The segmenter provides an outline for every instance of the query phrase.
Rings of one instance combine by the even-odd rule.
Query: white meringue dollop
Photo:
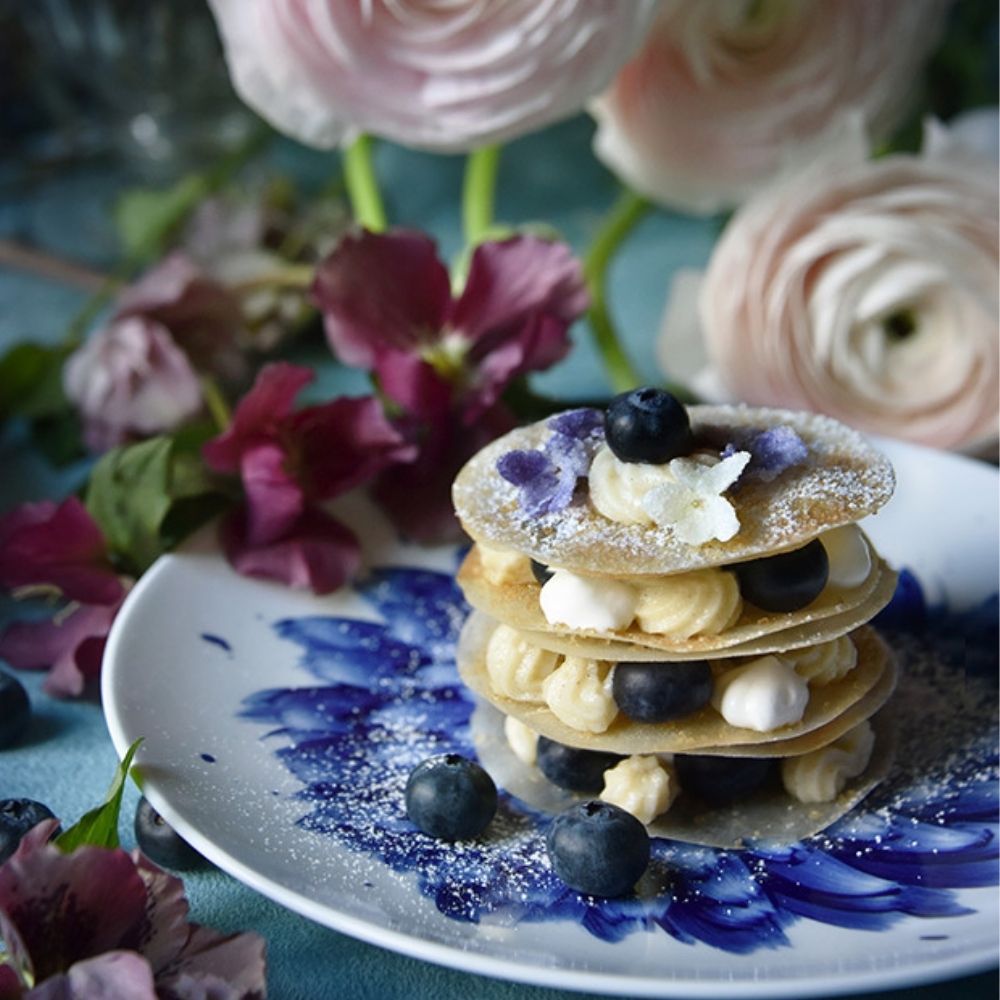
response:
[[[865,581],[870,574],[872,566],[871,554],[862,532],[855,524],[849,524],[825,532],[818,537],[827,554],[829,565],[828,585],[845,588],[857,587]]]
[[[539,598],[541,610],[550,625],[563,625],[571,628],[604,631],[626,629],[635,618],[638,594],[634,586],[612,579],[583,577],[558,568],[541,589]]]
[[[730,725],[759,732],[768,732],[801,720],[809,699],[808,684],[792,667],[775,656],[767,655],[740,666],[729,669],[716,677],[711,703]]]

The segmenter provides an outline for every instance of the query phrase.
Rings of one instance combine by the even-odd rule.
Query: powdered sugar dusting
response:
[[[519,507],[517,490],[498,475],[494,465],[501,454],[515,449],[540,447],[548,432],[544,423],[518,429],[488,446],[469,462],[456,479],[453,496],[458,515],[469,534],[496,547],[516,549],[546,564],[610,575],[661,574],[738,561],[805,542],[826,529],[857,520],[875,511],[890,498],[895,480],[889,462],[854,431],[829,418],[811,414],[733,406],[696,406],[688,408],[695,435],[731,439],[735,433],[775,426],[789,426],[808,447],[808,459],[771,482],[749,482],[731,495],[741,527],[732,540],[691,546],[680,541],[671,528],[618,524],[602,516],[586,501],[547,516],[530,517]]]

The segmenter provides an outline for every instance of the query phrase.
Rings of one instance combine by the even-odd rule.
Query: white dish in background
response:
[[[513,802],[505,806],[504,832],[470,848],[439,845],[411,831],[401,813],[401,787],[409,767],[430,752],[467,748],[466,710],[449,657],[460,612],[448,579],[458,560],[454,549],[421,550],[396,544],[384,525],[355,509],[372,566],[389,568],[371,585],[322,599],[237,576],[205,536],[156,564],[134,588],[114,626],[103,667],[103,695],[109,728],[119,754],[140,735],[145,794],[181,835],[221,868],[289,908],[350,935],[417,957],[474,972],[556,987],[636,996],[721,997],[799,996],[873,990],[956,976],[987,968],[997,961],[998,900],[995,886],[957,888],[961,882],[995,880],[996,816],[975,804],[996,788],[978,757],[996,748],[990,722],[971,720],[982,729],[956,756],[947,774],[861,807],[851,820],[852,835],[808,842],[799,852],[725,852],[660,843],[651,879],[665,885],[640,901],[587,901],[560,888],[538,860],[544,820]],[[882,442],[898,470],[897,496],[865,527],[888,560],[913,569],[930,601],[969,609],[997,591],[997,471],[989,466],[907,445]],[[918,814],[912,837],[886,853],[886,840]],[[913,845],[933,856],[933,870],[915,878]],[[297,731],[274,735],[278,717]],[[903,916],[897,909],[954,915]],[[877,930],[857,929],[866,920],[887,925]],[[884,865],[878,882],[871,860]],[[823,876],[809,891],[810,872]],[[255,705],[256,720],[240,716]]]

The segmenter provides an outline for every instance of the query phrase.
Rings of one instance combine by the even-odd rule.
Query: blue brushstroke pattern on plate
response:
[[[276,755],[303,786],[296,796],[309,806],[299,825],[381,860],[395,871],[415,873],[420,890],[448,917],[473,922],[571,920],[606,942],[657,926],[681,942],[700,942],[738,954],[789,944],[784,929],[801,917],[850,929],[881,930],[902,918],[956,916],[969,911],[958,904],[953,889],[996,884],[998,814],[996,740],[992,721],[945,766],[894,778],[826,832],[791,846],[722,850],[653,838],[651,866],[631,897],[609,900],[584,896],[568,889],[546,866],[543,841],[548,817],[501,790],[499,813],[482,839],[456,846],[418,834],[405,816],[402,793],[411,768],[431,754],[453,752],[474,756],[468,725],[474,706],[458,678],[454,662],[455,641],[468,609],[451,575],[420,569],[387,567],[356,586],[357,593],[380,616],[378,621],[331,617],[290,618],[274,623],[278,635],[301,648],[299,666],[316,680],[312,686],[263,690],[245,698],[241,716],[277,727],[268,735],[281,740]],[[932,650],[951,673],[943,683],[965,686],[996,675],[997,598],[963,614],[926,606],[918,580],[904,570],[895,599],[875,622],[897,648]]]

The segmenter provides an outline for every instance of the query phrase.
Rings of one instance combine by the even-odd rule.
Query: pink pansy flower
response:
[[[325,592],[337,588],[358,568],[359,548],[353,535],[317,505],[368,481],[390,463],[412,459],[414,450],[388,421],[375,397],[341,399],[293,411],[292,406],[299,391],[315,377],[310,370],[283,362],[263,367],[251,391],[239,403],[229,430],[206,444],[203,452],[206,463],[216,471],[241,475],[247,503],[224,522],[221,537],[230,561],[239,571]]]
[[[568,328],[589,304],[581,268],[566,245],[526,235],[482,244],[474,251],[466,283],[459,297],[452,296],[450,277],[430,238],[414,231],[377,234],[364,231],[347,236],[318,268],[313,290],[315,301],[323,313],[328,340],[342,361],[374,371],[384,392],[411,413],[432,419],[457,407],[466,424],[476,420],[495,403],[512,380],[526,372],[548,368],[569,351]]]
[[[441,151],[457,151],[506,140],[573,114],[608,82],[639,40],[655,7],[655,0],[506,0],[492,4],[476,0],[374,0],[346,3],[341,0],[211,0],[234,86],[244,100],[277,128],[308,144],[326,148],[348,142],[360,132],[370,132],[401,143]]]
[[[52,587],[71,602],[52,621],[14,622],[0,633],[0,657],[18,669],[51,669],[44,689],[55,697],[81,695],[87,682],[97,678],[108,632],[127,591],[127,582],[119,577],[110,562],[101,530],[75,496],[59,504],[49,501],[22,505],[0,519],[0,586],[13,590],[30,586]]]
[[[35,585],[56,586],[68,599],[99,604],[110,604],[120,599],[124,592],[123,585],[108,558],[105,540],[99,527],[78,498],[71,497],[62,502],[44,501],[23,504],[0,518],[0,586],[9,590]]]
[[[188,906],[181,881],[156,867],[140,854],[86,845],[65,854],[49,842],[58,821],[46,820],[27,833],[13,856],[0,869],[0,936],[6,945],[6,962],[0,966],[0,996],[7,1000],[39,1000],[96,997],[126,1000],[180,1000],[211,997],[227,1000],[263,998],[266,991],[264,941],[253,932],[226,936],[188,922]]]
[[[238,347],[244,336],[244,318],[240,298],[183,252],[174,252],[162,260],[122,293],[118,300],[115,318],[142,317],[153,321],[168,330],[171,338],[183,351],[195,368],[229,380],[238,380],[246,376],[246,363]]]
[[[421,233],[400,231],[379,235],[364,231],[346,236],[318,268],[312,294],[323,314],[329,343],[343,361],[373,371],[382,392],[399,405],[419,447],[419,459],[410,466],[396,466],[381,474],[374,493],[406,535],[424,542],[457,536],[457,529],[450,503],[450,483],[460,466],[483,444],[514,426],[514,418],[501,402],[502,392],[519,376],[549,367],[569,351],[569,326],[588,306],[581,267],[566,245],[527,235],[481,245],[474,252],[463,291],[454,296],[448,271],[438,257],[433,241]]]
[[[173,430],[198,413],[203,402],[197,376],[188,358],[173,340],[165,327],[147,317],[131,316],[117,319],[95,333],[68,358],[63,370],[63,384],[67,396],[83,417],[85,442],[95,451],[103,451],[134,439]]]

